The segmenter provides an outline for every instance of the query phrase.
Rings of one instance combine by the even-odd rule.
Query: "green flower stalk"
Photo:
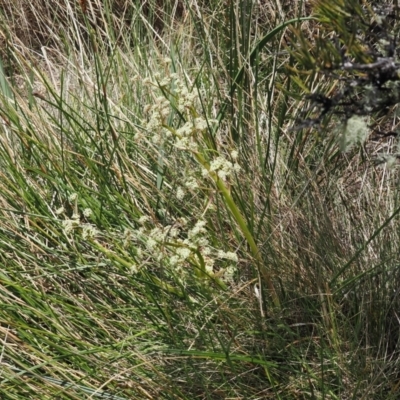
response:
[[[210,176],[213,180],[222,196],[228,209],[236,222],[239,226],[241,231],[250,247],[253,256],[257,262],[257,265],[262,276],[267,285],[275,307],[280,308],[280,301],[274,286],[271,275],[264,266],[261,254],[249,229],[244,218],[233,199],[230,193],[230,190],[216,172],[210,170],[210,166],[206,161],[202,154],[198,153],[195,156],[198,162],[208,171]]]

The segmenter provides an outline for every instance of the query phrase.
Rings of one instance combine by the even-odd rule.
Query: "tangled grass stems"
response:
[[[137,399],[302,398],[398,398],[398,359],[398,197],[395,154],[390,165],[369,163],[375,152],[392,152],[396,137],[373,143],[367,134],[372,125],[377,132],[396,132],[397,115],[372,113],[352,140],[340,113],[329,113],[322,107],[332,94],[339,109],[344,78],[355,71],[339,71],[342,57],[355,56],[363,69],[355,72],[353,91],[361,100],[366,74],[381,63],[366,66],[362,50],[377,30],[392,41],[391,32],[383,32],[379,20],[387,18],[387,27],[396,23],[390,6],[374,9],[349,0],[343,13],[340,1],[294,2],[153,2],[140,5],[125,1],[79,2],[46,0],[30,2],[18,8],[11,2],[3,2],[1,57],[4,73],[0,79],[0,248],[0,276],[1,398],[85,399],[99,393]],[[386,51],[387,43],[371,43],[375,51]],[[328,69],[329,63],[338,68],[340,79]],[[385,95],[395,81],[385,88],[371,91]],[[348,53],[340,53],[339,45],[347,45]],[[364,34],[364,27],[379,23]],[[376,71],[371,78],[383,77]]]

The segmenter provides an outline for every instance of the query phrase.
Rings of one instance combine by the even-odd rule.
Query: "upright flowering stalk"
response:
[[[194,153],[194,155],[197,160],[209,174],[223,197],[226,205],[234,219],[239,226],[249,245],[253,256],[257,261],[259,269],[269,289],[274,305],[278,308],[280,308],[280,302],[273,283],[271,275],[267,270],[263,263],[262,257],[260,252],[242,214],[233,199],[228,188],[223,179],[219,176],[218,172],[212,170],[209,164],[201,153]]]
[[[204,177],[209,176],[213,181],[222,196],[229,211],[238,225],[247,242],[256,261],[263,278],[267,285],[275,306],[280,309],[280,302],[273,283],[271,275],[263,263],[261,254],[244,218],[231,195],[228,182],[228,178],[231,173],[240,169],[237,163],[233,164],[225,158],[214,148],[207,148],[208,141],[206,136],[206,132],[208,128],[208,124],[214,121],[207,121],[198,114],[194,105],[194,95],[190,94],[189,100],[185,102],[180,98],[178,101],[178,109],[182,112],[186,111],[187,120],[181,128],[175,129],[166,124],[162,125],[175,137],[174,147],[191,152],[202,168]],[[231,155],[234,160],[238,157],[235,150]],[[212,159],[208,161],[205,156],[212,155]],[[206,143],[206,148],[201,146],[201,142]]]
[[[219,149],[218,144],[211,140],[208,134],[209,126],[219,122],[205,118],[197,112],[201,104],[197,91],[189,91],[187,84],[179,79],[177,74],[168,74],[167,78],[155,77],[156,82],[148,81],[149,87],[161,89],[163,96],[154,95],[154,103],[144,108],[148,121],[144,123],[146,133],[138,133],[137,140],[145,139],[148,144],[158,146],[172,146],[175,150],[189,153],[192,159],[196,161],[199,168],[194,172],[192,166],[188,167],[183,185],[176,188],[175,196],[178,202],[183,201],[186,190],[192,191],[199,187],[204,187],[204,181],[211,179],[212,185],[222,196],[225,206],[239,227],[248,244],[276,307],[280,308],[280,302],[272,281],[272,277],[263,263],[262,257],[253,236],[246,223],[230,192],[231,176],[240,169],[237,159],[238,153],[234,149],[227,158],[224,149]],[[195,269],[196,276],[200,279],[210,277],[214,278],[219,277],[214,272],[214,261],[224,259],[229,262],[231,252],[225,253],[224,257],[219,257],[208,243],[207,232],[203,225],[202,216],[195,216],[198,220],[197,226],[199,231],[194,227],[190,232],[187,239],[183,240],[177,237],[171,239],[171,232],[167,233],[169,238],[157,237],[152,233],[146,243],[154,250],[161,243],[167,244],[171,248],[175,248],[175,254],[168,258],[168,265],[173,266],[174,270],[184,275],[183,265],[192,265]],[[225,281],[234,275],[229,267],[223,271]],[[173,114],[179,115],[179,119],[172,118]],[[175,123],[178,119],[180,126],[176,127]],[[187,156],[181,159],[188,160]]]

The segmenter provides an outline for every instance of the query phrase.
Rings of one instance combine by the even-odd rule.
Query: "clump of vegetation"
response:
[[[397,56],[397,8],[391,5],[319,0],[310,5],[299,2],[181,2],[37,1],[17,7],[11,2],[3,2],[0,84],[0,233],[2,269],[0,273],[1,398],[85,399],[89,398],[198,399],[398,398],[398,317],[397,265],[399,234],[396,175],[398,61]],[[374,156],[383,153],[389,162],[376,165]]]
[[[395,117],[396,107],[400,100],[398,93],[400,77],[399,70],[400,66],[399,53],[397,48],[398,36],[398,9],[393,5],[381,4],[361,6],[358,2],[348,2],[344,5],[340,2],[331,3],[316,2],[316,14],[322,23],[321,32],[314,46],[309,40],[306,46],[307,39],[303,38],[303,46],[300,51],[293,53],[300,64],[322,76],[338,81],[338,88],[327,95],[313,91],[307,97],[311,105],[304,111],[304,117],[296,126],[296,130],[323,124],[324,120],[336,116],[343,121],[345,126],[342,137],[344,150],[361,140],[363,144],[371,132],[380,137],[397,136],[392,130],[385,133],[382,119],[388,120]],[[305,51],[306,47],[314,47],[310,53]],[[370,118],[369,127],[365,121]]]

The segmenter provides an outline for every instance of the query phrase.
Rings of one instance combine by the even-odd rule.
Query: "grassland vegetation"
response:
[[[399,362],[399,249],[398,152],[399,9],[389,1],[361,2],[351,0],[279,1],[204,1],[52,0],[18,1],[0,0],[0,392],[1,399],[397,399],[400,388]]]

